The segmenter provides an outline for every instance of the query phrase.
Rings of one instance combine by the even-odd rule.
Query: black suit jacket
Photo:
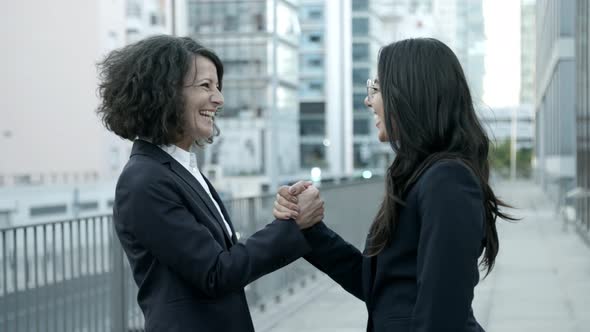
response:
[[[307,253],[310,249],[304,237],[294,221],[276,220],[241,243],[229,235],[213,202],[194,176],[168,154],[153,144],[137,139],[133,146],[131,156],[117,183],[114,210],[114,223],[117,234],[131,265],[134,279],[139,288],[137,300],[145,316],[147,331],[254,331],[243,287],[262,276],[286,265]],[[213,187],[207,182],[212,195],[219,205],[228,223],[232,225],[230,218]]]
[[[405,206],[399,212],[399,222],[389,245],[376,256],[368,258],[321,223],[303,232],[314,250],[305,257],[312,264],[326,273],[348,291],[366,303],[369,315],[367,331],[424,332],[479,332],[483,330],[474,318],[471,306],[474,287],[479,281],[478,258],[482,253],[485,237],[483,195],[479,182],[465,165],[456,161],[439,161],[427,169],[405,196]]]

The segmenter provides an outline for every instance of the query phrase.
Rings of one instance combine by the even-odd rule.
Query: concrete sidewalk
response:
[[[499,221],[498,225],[501,249],[493,272],[477,287],[473,306],[476,317],[487,332],[514,332],[533,331],[590,332],[590,249],[575,232],[574,227],[563,223],[555,214],[555,205],[545,197],[538,187],[529,182],[500,183],[495,190],[500,197],[518,209],[510,212],[524,219],[515,223]],[[319,332],[360,332],[365,330],[367,316],[364,304],[347,293],[329,279],[322,276],[306,290],[298,292],[288,300],[265,313],[253,315],[257,331],[290,332],[300,331]]]

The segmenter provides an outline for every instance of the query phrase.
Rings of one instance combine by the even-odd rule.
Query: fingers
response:
[[[277,209],[273,209],[273,215],[275,218],[276,219],[281,219],[283,220],[290,219],[292,218],[290,214],[290,213],[279,212]]]
[[[324,208],[322,207],[313,212],[311,216],[311,220],[315,220],[313,221],[318,222],[322,220],[323,220],[324,216]]]
[[[296,196],[303,192],[304,191],[313,184],[309,181],[298,181],[298,182],[292,185],[289,189],[289,193],[292,195]]]
[[[275,201],[274,204],[273,215],[275,210],[281,217],[287,216],[287,218],[280,218],[283,219],[296,218],[300,215],[297,211],[291,210]]]
[[[317,188],[312,186],[313,187],[308,188],[301,196],[300,194],[300,201],[302,202],[306,201],[310,202],[309,206],[313,209],[316,209],[324,205],[324,202],[320,196],[320,192]]]
[[[277,193],[277,197],[280,196],[284,198],[285,200],[290,201],[296,203],[298,203],[298,198],[293,195],[292,196],[289,192],[289,187],[287,186],[281,186],[278,191]]]
[[[277,203],[282,206],[293,212],[299,212],[300,210],[299,206],[295,203],[291,202],[282,196],[278,194],[277,193],[275,203]]]

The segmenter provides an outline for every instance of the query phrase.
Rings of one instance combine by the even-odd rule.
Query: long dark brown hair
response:
[[[485,211],[485,252],[481,263],[490,273],[499,249],[499,244],[496,223],[497,217],[509,220],[515,219],[500,211],[500,206],[509,206],[496,197],[489,184],[489,167],[488,156],[490,141],[476,115],[468,85],[459,61],[450,48],[438,40],[429,38],[401,40],[389,45],[380,50],[378,65],[378,73],[384,108],[384,120],[391,147],[396,153],[396,157],[388,169],[386,177],[386,193],[378,213],[371,227],[366,252],[369,256],[377,255],[388,245],[399,221],[399,208],[404,205],[404,196],[424,171],[437,161],[448,159],[458,160],[471,169],[478,179],[483,191]]]

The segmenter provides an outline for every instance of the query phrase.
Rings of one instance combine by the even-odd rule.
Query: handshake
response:
[[[281,186],[278,191],[276,197],[273,210],[273,214],[276,219],[294,219],[300,229],[305,229],[311,227],[324,219],[324,203],[320,196],[319,190],[308,181],[300,181],[291,186]]]

